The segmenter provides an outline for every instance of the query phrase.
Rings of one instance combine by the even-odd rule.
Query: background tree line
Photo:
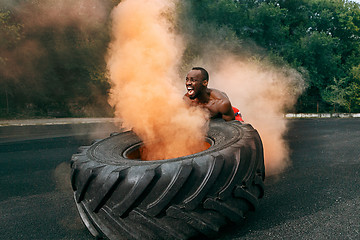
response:
[[[42,7],[45,1],[51,7],[55,0],[37,1],[23,0],[4,2],[0,6],[0,117],[59,116],[112,116],[112,110],[106,101],[109,88],[106,71],[105,56],[110,37],[110,10],[120,1],[84,1],[80,0],[72,1],[62,0],[68,5],[73,2],[96,4],[101,3],[103,17],[93,18],[98,12],[92,12],[90,17],[85,11],[96,11],[91,8],[85,10],[84,16],[75,16],[72,21],[66,21],[68,12],[67,8],[54,20],[55,16],[39,17],[50,9]],[[178,31],[186,31],[186,18],[192,18],[199,27],[208,24],[226,30],[225,36],[236,40],[240,44],[256,46],[259,51],[251,53],[258,56],[267,55],[273,63],[289,65],[303,74],[308,86],[295,107],[295,112],[360,112],[360,5],[351,1],[337,0],[203,0],[193,1],[189,0],[179,2]],[[196,47],[190,42],[184,56],[196,53]]]
[[[112,110],[107,101],[107,95],[110,86],[107,82],[105,56],[110,38],[110,10],[120,1],[78,0],[20,0],[18,1],[5,1],[0,8],[0,117],[36,117],[53,116],[57,117],[80,116],[111,116]]]

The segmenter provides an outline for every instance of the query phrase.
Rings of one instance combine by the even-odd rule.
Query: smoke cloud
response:
[[[291,164],[289,157],[289,149],[287,144],[283,137],[287,130],[287,123],[283,116],[285,110],[291,108],[304,88],[304,82],[300,74],[295,70],[288,68],[278,68],[258,62],[254,62],[242,60],[238,57],[231,55],[223,57],[217,66],[209,67],[214,70],[210,81],[214,87],[226,92],[232,101],[232,105],[240,109],[245,121],[251,124],[254,128],[258,130],[263,142],[266,173],[268,175],[276,174],[282,171]]]
[[[288,130],[287,122],[283,115],[286,110],[292,109],[298,97],[304,90],[306,86],[303,78],[301,74],[295,70],[287,67],[277,67],[265,61],[249,60],[212,45],[211,47],[213,51],[206,51],[194,60],[193,65],[201,65],[208,69],[210,77],[209,83],[209,87],[218,89],[226,93],[230,99],[233,106],[239,108],[245,122],[251,124],[259,133],[263,143],[266,174],[268,176],[280,173],[292,164],[289,158],[290,151],[287,143],[284,139],[284,136]]]
[[[108,65],[113,86],[110,102],[116,109],[116,116],[123,119],[127,127],[131,127],[147,143],[159,138],[162,153],[154,153],[154,156],[147,159],[160,159],[185,155],[189,154],[187,146],[179,147],[185,143],[189,144],[189,135],[191,139],[197,139],[192,144],[202,141],[204,134],[204,113],[197,109],[189,109],[182,101],[182,95],[179,91],[178,84],[184,84],[176,74],[176,68],[181,69],[183,76],[193,66],[203,66],[209,71],[210,75],[209,87],[213,87],[225,92],[229,96],[233,106],[239,108],[245,121],[253,125],[258,131],[263,141],[266,170],[267,175],[277,174],[290,165],[288,146],[283,137],[287,130],[286,121],[283,117],[284,111],[291,108],[305,87],[304,81],[301,74],[293,69],[286,67],[277,67],[268,63],[264,60],[258,60],[250,57],[259,53],[251,53],[249,46],[241,43],[230,30],[225,27],[221,28],[207,24],[199,24],[186,15],[186,6],[183,14],[179,32],[186,37],[187,42],[183,41],[170,30],[174,28],[169,21],[160,16],[169,16],[165,12],[173,11],[174,2],[157,0],[156,3],[140,0],[122,1],[113,13],[113,31],[114,39],[110,47]],[[252,50],[259,51],[252,43]],[[177,153],[169,153],[176,149]]]
[[[208,70],[210,77],[209,86],[224,92],[228,95],[233,106],[237,107],[242,114],[244,121],[251,124],[259,133],[263,143],[266,174],[268,176],[280,173],[291,165],[289,144],[284,140],[284,136],[288,130],[287,122],[284,118],[284,113],[292,109],[301,93],[305,90],[306,86],[303,74],[283,64],[279,66],[271,64],[270,58],[266,56],[266,52],[251,41],[237,38],[235,33],[232,29],[209,22],[198,22],[192,15],[198,10],[193,8],[191,2],[186,1],[182,4],[180,28],[187,40],[187,47],[183,59],[183,66],[202,66]]]
[[[105,67],[104,57],[109,39],[109,30],[106,26],[109,19],[109,14],[114,3],[110,0],[43,0],[39,1],[0,1],[1,16],[8,19],[4,22],[10,26],[0,27],[0,33],[5,32],[0,45],[0,82],[1,88],[0,105],[8,107],[7,112],[17,112],[26,109],[32,110],[32,113],[52,114],[64,116],[68,114],[92,116],[111,115],[111,107],[107,104],[105,84],[100,83]],[[6,101],[2,94],[6,95]]]
[[[11,42],[21,41],[15,48],[10,50],[6,49],[0,49],[0,54],[6,61],[6,67],[0,69],[0,73],[6,77],[12,78],[16,80],[24,76],[28,79],[39,77],[43,69],[36,65],[42,58],[46,57],[50,47],[55,49],[60,48],[66,49],[66,44],[62,38],[62,31],[69,26],[74,26],[78,31],[89,32],[104,24],[107,20],[110,7],[110,4],[100,0],[79,0],[75,1],[69,0],[44,0],[42,1],[25,1],[21,3],[15,3],[11,1],[6,1],[0,4],[3,7],[14,13],[14,15],[18,23],[18,27],[26,36],[26,40],[21,37],[17,37],[12,36]],[[38,31],[44,31],[45,28],[51,28],[53,36],[49,36],[49,44],[52,40],[56,43],[52,38],[59,38],[58,45],[48,46],[44,46],[44,38],[41,42],[38,38]]]
[[[185,5],[181,24],[176,27],[179,34],[175,34],[175,5],[181,2],[160,0],[153,1],[139,0],[124,0],[112,12],[113,27],[112,32],[113,39],[109,47],[107,62],[112,88],[109,102],[115,108],[116,116],[124,121],[124,126],[133,129],[144,141],[146,147],[144,159],[162,159],[187,155],[204,149],[204,136],[206,132],[206,113],[199,109],[186,106],[182,99],[185,88],[183,78],[192,66],[203,66],[210,72],[210,86],[226,92],[234,106],[239,108],[245,121],[253,125],[259,132],[264,144],[266,171],[267,175],[279,173],[291,164],[289,158],[289,149],[283,137],[287,130],[287,124],[283,117],[284,108],[289,110],[304,89],[304,81],[298,72],[290,68],[274,66],[263,61],[249,58],[256,47],[244,45],[229,28],[194,22],[190,13],[186,15],[189,6]],[[108,1],[96,0],[46,0],[42,1],[28,1],[23,4],[15,4],[11,1],[7,1],[7,8],[13,8],[28,36],[17,48],[10,51],[1,50],[1,55],[5,57],[7,64],[0,68],[0,74],[15,81],[27,81],[38,94],[46,90],[40,80],[42,71],[52,67],[47,59],[49,47],[64,54],[57,64],[69,61],[65,52],[74,50],[66,48],[66,44],[60,36],[55,46],[42,46],[37,40],[37,29],[51,27],[61,35],[67,34],[61,32],[68,26],[74,26],[80,31],[90,33],[84,41],[91,39],[91,30],[94,29],[93,40],[98,37],[96,29],[105,25],[112,3]],[[59,85],[52,87],[58,91],[63,88]],[[182,72],[178,75],[179,67]],[[69,85],[65,82],[58,84]]]
[[[17,10],[22,17],[25,27],[42,27],[55,26],[59,29],[71,25],[75,25],[80,29],[87,30],[97,26],[97,24],[105,22],[107,19],[108,14],[109,2],[98,0],[44,0],[42,1],[32,1],[26,2],[17,7]]]
[[[175,2],[159,0],[153,1],[137,0],[123,1],[112,11],[113,29],[113,40],[109,47],[108,67],[112,86],[109,103],[115,107],[115,115],[123,120],[124,126],[130,128],[143,140],[145,147],[142,154],[143,159],[150,160],[174,158],[195,153],[205,149],[206,115],[201,109],[188,107],[182,99],[182,93],[177,86],[180,81],[177,72],[177,67],[183,51],[183,43],[180,37],[174,33],[169,16],[172,16],[175,6]]]

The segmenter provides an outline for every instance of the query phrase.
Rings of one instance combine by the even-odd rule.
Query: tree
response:
[[[227,36],[235,33],[234,39],[241,45],[247,47],[246,43],[253,41],[261,48],[266,50],[266,54],[273,61],[280,64],[288,64],[302,72],[303,68],[309,74],[305,76],[309,87],[301,97],[297,109],[303,111],[313,111],[320,108],[321,111],[329,111],[334,103],[341,108],[344,103],[331,97],[336,92],[343,93],[343,98],[354,106],[356,97],[355,91],[351,90],[350,85],[354,90],[358,86],[354,78],[350,77],[353,67],[360,65],[360,5],[350,1],[340,0],[336,1],[322,0],[245,0],[231,1],[221,0],[215,1],[203,0],[201,1],[187,1],[189,11],[184,15],[196,22],[195,27],[198,31],[194,30],[195,35],[201,35],[201,40],[213,37],[213,33],[204,32],[198,27],[207,25],[216,26],[211,29],[227,29]],[[196,50],[203,47],[192,40],[186,55],[196,54]],[[251,45],[252,55],[264,53],[260,51],[254,52],[255,48]],[[350,95],[354,96],[350,102]],[[223,34],[223,39],[227,39]]]
[[[12,106],[12,102],[10,100],[15,94],[11,86],[12,78],[12,74],[8,70],[9,65],[9,61],[8,57],[9,53],[15,49],[18,43],[22,38],[22,25],[15,22],[11,15],[10,11],[5,11],[3,8],[0,12],[0,66],[0,87],[3,91],[0,94],[1,98],[0,103],[0,113],[4,110],[6,114],[10,114],[10,106]]]
[[[349,85],[347,89],[348,90],[347,94],[349,99],[349,112],[354,111],[352,112],[356,112],[360,111],[360,63],[358,66],[354,66],[351,70]]]
[[[334,84],[327,86],[322,92],[322,96],[324,100],[332,104],[333,106],[333,112],[336,112],[338,106],[346,107],[349,106],[349,102],[346,95],[347,95],[347,88],[343,86],[345,85],[345,80],[343,79],[339,79],[341,80],[334,79]]]
[[[8,11],[0,15],[1,26],[0,30],[1,35],[6,37],[0,39],[0,69],[1,85],[7,85],[0,89],[6,89],[5,93],[7,101],[0,101],[1,107],[8,105],[8,111],[1,111],[0,116],[9,116],[9,109],[18,115],[26,112],[30,115],[81,116],[98,116],[111,115],[111,109],[106,100],[109,87],[106,77],[106,66],[104,56],[106,52],[110,36],[108,27],[110,10],[116,1],[103,2],[107,14],[104,18],[95,16],[90,22],[85,12],[79,13],[74,10],[73,14],[68,14],[67,10],[79,3],[79,1],[67,2],[72,6],[66,6],[54,0],[40,1],[30,1],[26,0],[14,4]],[[54,14],[48,14],[48,10]]]

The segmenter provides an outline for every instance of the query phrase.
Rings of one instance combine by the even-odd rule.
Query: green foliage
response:
[[[265,56],[277,65],[289,65],[304,73],[308,88],[299,99],[296,111],[312,112],[317,111],[323,112],[332,111],[360,111],[360,5],[351,1],[339,0],[196,0],[178,1],[178,19],[174,29],[184,35],[188,44],[183,59],[185,72],[189,67],[185,64],[209,51],[215,51],[211,44],[221,49],[233,52],[251,58],[261,58]],[[24,114],[46,116],[107,116],[113,113],[106,100],[109,88],[104,57],[109,41],[110,11],[120,0],[107,0],[102,2],[106,7],[107,15],[104,21],[97,19],[82,19],[84,24],[74,21],[65,13],[61,22],[53,21],[52,15],[43,15],[43,3],[50,7],[58,1],[52,0],[36,1],[22,0],[3,3],[0,7],[0,117],[20,116]]]
[[[297,61],[301,62],[303,66],[306,66],[310,73],[310,85],[316,87],[320,89],[326,88],[330,81],[332,77],[337,76],[338,72],[341,71],[340,61],[341,57],[337,52],[337,49],[340,44],[339,39],[333,37],[323,32],[315,31],[311,33],[300,39],[300,47],[296,50],[298,54]]]
[[[244,0],[232,1],[220,0],[214,1],[203,0],[199,1],[186,1],[188,6],[185,15],[190,16],[196,24],[194,32],[202,34],[201,29],[197,27],[209,23],[217,29],[227,27],[228,33],[234,32],[238,43],[243,44],[244,48],[255,48],[248,43],[253,42],[266,51],[266,55],[277,64],[289,64],[301,72],[305,70],[307,74],[305,78],[309,87],[300,98],[296,107],[298,111],[312,112],[317,111],[333,111],[334,103],[339,111],[353,111],[360,108],[357,96],[358,85],[352,75],[354,70],[360,63],[360,9],[359,4],[342,0]],[[195,49],[203,46],[195,46],[194,41],[190,41],[191,45],[188,50],[196,55]],[[264,54],[257,48],[253,53],[253,55]],[[212,37],[205,34],[202,39]],[[189,19],[179,18],[183,21],[189,21]]]
[[[350,112],[352,108],[353,110],[353,112],[359,112],[360,110],[360,63],[358,66],[354,66],[351,70],[350,78],[349,83],[347,88],[348,90],[347,94],[348,96],[349,106],[349,110]]]
[[[253,29],[253,34],[249,34],[256,43],[269,49],[281,49],[286,42],[289,31],[289,25],[285,24],[288,12],[287,9],[280,8],[280,5],[272,3],[263,2],[257,7],[249,11],[249,22],[251,23],[250,28]]]
[[[21,33],[22,25],[18,24],[11,19],[11,15],[10,11],[0,11],[0,37],[1,35],[0,42],[0,71],[5,68],[6,68],[7,63],[6,52],[15,47],[17,43],[21,40]]]
[[[336,106],[341,106],[345,107],[349,105],[349,103],[347,97],[347,88],[343,85],[345,85],[345,79],[339,79],[341,80],[334,79],[334,84],[327,86],[324,91],[323,89],[322,95],[324,100],[330,103],[334,106],[334,111],[336,111]]]
[[[349,112],[356,112],[360,111],[360,65],[353,67],[350,72],[349,76],[339,80],[334,79],[334,83],[326,87],[322,94],[324,99],[325,100],[333,104],[335,111],[337,107],[341,107]]]

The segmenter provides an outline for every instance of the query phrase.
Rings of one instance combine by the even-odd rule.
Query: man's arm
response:
[[[236,120],[235,119],[235,115],[231,104],[229,100],[225,100],[221,105],[219,110],[222,115],[222,118],[226,121]]]

